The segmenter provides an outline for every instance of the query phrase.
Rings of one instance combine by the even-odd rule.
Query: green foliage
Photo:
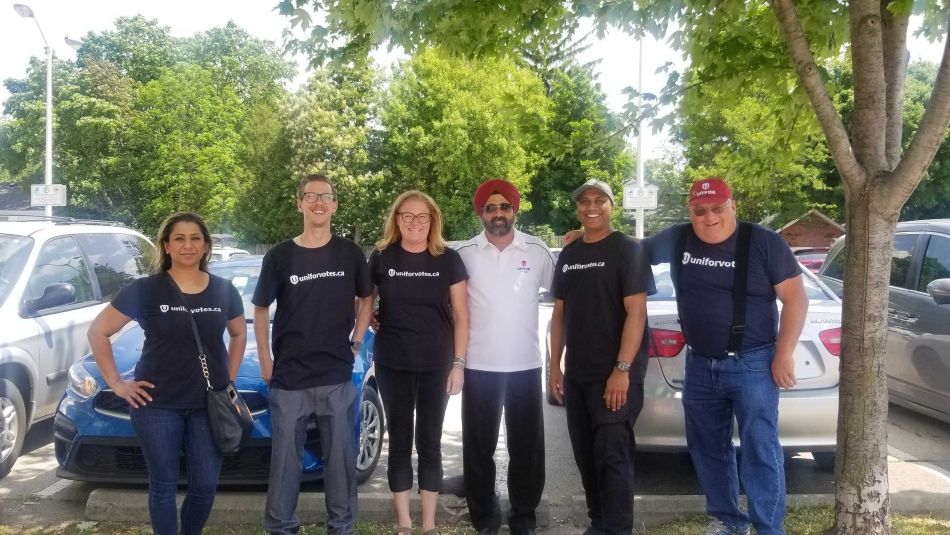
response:
[[[171,36],[169,28],[161,26],[156,19],[147,19],[140,14],[133,17],[121,17],[115,20],[115,30],[98,33],[90,32],[82,38],[82,45],[77,54],[77,61],[80,67],[84,67],[88,62],[106,61],[115,65],[122,74],[137,82],[144,83],[157,78],[163,69],[173,66],[179,61],[181,54],[177,40]]]
[[[334,181],[339,197],[339,207],[333,221],[334,231],[361,243],[373,243],[379,238],[386,206],[392,199],[383,197],[383,175],[376,170],[376,155],[370,149],[377,145],[374,125],[378,124],[379,86],[379,74],[368,60],[317,70],[306,87],[291,99],[286,141],[291,152],[290,167],[295,185],[299,177],[311,173],[325,174]]]
[[[424,49],[403,64],[392,82],[391,93],[383,108],[382,119],[385,128],[384,163],[390,172],[384,187],[390,201],[403,190],[419,189],[431,194],[444,212],[446,237],[450,239],[466,239],[481,228],[472,213],[471,196],[478,184],[490,178],[504,178],[517,186],[525,199],[531,188],[530,180],[542,159],[538,147],[550,114],[550,105],[538,76],[506,59],[468,60],[451,56],[439,49]],[[530,202],[522,202],[522,211],[530,210]]]
[[[243,118],[243,110],[235,93],[227,88],[221,90],[213,82],[211,73],[197,66],[187,64],[164,70],[157,79],[144,85],[138,93],[131,128],[131,165],[134,176],[132,199],[140,228],[155,229],[164,217],[175,210],[192,210],[202,214],[211,226],[216,228],[227,221],[235,205],[239,184],[247,177],[238,157],[240,146],[238,127]]]

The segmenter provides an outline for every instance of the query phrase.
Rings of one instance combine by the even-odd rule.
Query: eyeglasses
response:
[[[714,215],[722,215],[731,205],[731,199],[721,204],[710,208],[703,206],[695,207],[691,207],[690,210],[691,215],[697,217],[702,217],[710,212]]]
[[[412,223],[415,219],[421,224],[426,224],[430,222],[431,218],[431,214],[427,213],[414,214],[410,212],[400,212],[397,214],[401,219],[404,223]]]
[[[321,201],[325,203],[330,203],[336,201],[336,195],[332,193],[327,193],[306,192],[301,196],[305,201],[312,204]]]
[[[494,213],[499,210],[503,212],[511,212],[513,209],[513,205],[508,203],[502,203],[498,204],[486,204],[483,209],[484,212],[489,213]]]

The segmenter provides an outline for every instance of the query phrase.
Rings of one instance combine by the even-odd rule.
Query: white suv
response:
[[[89,324],[119,290],[130,281],[148,274],[153,246],[142,234],[114,223],[38,217],[32,220],[0,221],[0,376],[0,479],[9,473],[21,449],[25,436],[33,423],[53,416],[68,381],[68,370],[73,362],[89,352],[86,335]]]

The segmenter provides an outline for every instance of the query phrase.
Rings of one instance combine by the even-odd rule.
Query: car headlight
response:
[[[81,398],[86,399],[92,396],[98,392],[99,386],[95,379],[85,368],[82,362],[77,362],[70,367],[68,373],[68,388],[74,393]]]

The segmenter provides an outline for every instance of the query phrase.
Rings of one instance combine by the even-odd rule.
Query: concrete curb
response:
[[[88,496],[85,515],[88,520],[148,523],[147,490],[94,489]],[[705,512],[705,498],[700,495],[676,495],[662,496],[635,496],[634,507],[636,522],[640,527],[651,527],[685,515]],[[263,525],[266,495],[260,492],[222,492],[217,495],[209,524],[232,524]],[[538,510],[538,527],[550,531],[580,531],[589,526],[585,498],[579,495],[559,500],[544,496]],[[891,512],[911,514],[927,513],[939,517],[950,518],[950,496],[944,493],[916,491],[890,493]],[[387,493],[360,493],[358,519],[362,521],[388,523],[393,521],[391,495]],[[322,523],[326,521],[323,493],[302,492],[299,499],[298,518],[305,524]],[[441,495],[437,518],[440,523],[450,525],[469,522],[465,499],[450,495]],[[797,494],[788,496],[787,507],[831,506],[835,503],[833,494]],[[414,513],[419,511],[419,496],[413,495],[411,501]],[[502,510],[508,510],[509,504],[506,496],[501,496]],[[185,493],[178,493],[179,506]]]

